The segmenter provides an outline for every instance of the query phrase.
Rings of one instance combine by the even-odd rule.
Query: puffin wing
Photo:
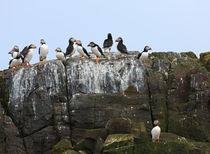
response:
[[[72,53],[71,52],[73,51],[73,44],[72,46],[68,46],[66,49],[66,54],[64,55],[68,55]]]
[[[29,51],[28,48],[28,46],[27,46],[22,50],[21,54],[25,57]]]
[[[105,39],[103,44],[103,48],[107,48],[111,46],[112,46],[113,42],[111,39]]]
[[[87,51],[84,47],[82,47],[85,54],[89,57],[90,57],[90,56]]]
[[[141,57],[142,53],[142,52],[138,54],[137,59],[139,59]]]
[[[103,54],[104,58],[106,56],[104,55],[102,50],[98,45],[97,47],[98,49],[102,56]]]
[[[118,50],[122,53],[124,53],[128,54],[127,47],[123,44],[122,44],[118,46]]]
[[[39,56],[40,54],[40,48],[42,47],[39,47]]]

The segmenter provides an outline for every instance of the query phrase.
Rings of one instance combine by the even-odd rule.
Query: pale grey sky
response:
[[[114,39],[120,36],[124,39],[125,44],[129,50],[142,50],[145,45],[149,45],[153,48],[152,52],[163,51],[174,51],[178,52],[187,51],[193,51],[197,54],[210,50],[210,0],[176,0],[172,1],[166,0],[150,0],[146,1],[136,0],[90,0],[86,1],[82,0],[61,0],[57,1],[53,0],[0,0],[0,19],[1,23],[0,30],[0,45],[1,49],[0,64],[0,70],[7,68],[10,57],[7,52],[15,45],[18,45],[21,50],[27,45],[32,43],[39,47],[39,39],[44,38],[49,47],[49,55],[47,59],[55,59],[55,54],[54,49],[59,46],[65,52],[70,37],[74,37],[81,40],[88,51],[91,50],[86,46],[91,40],[102,46],[104,40],[107,36],[108,31],[112,33]],[[38,49],[36,49],[31,64],[38,62]],[[112,51],[116,51],[116,45],[112,47]]]

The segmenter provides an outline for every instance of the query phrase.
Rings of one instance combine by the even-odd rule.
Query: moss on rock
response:
[[[64,154],[79,154],[79,153],[73,150],[68,150],[64,152],[61,153]]]
[[[206,53],[201,53],[200,56],[200,62],[205,66],[208,71],[210,71],[210,52],[204,52]]]
[[[132,134],[111,134],[113,135],[109,135],[105,141],[104,146],[104,148],[105,150],[114,148],[118,148],[124,146],[129,146],[134,144],[134,135]]]
[[[68,150],[71,150],[73,148],[71,142],[69,140],[65,139],[63,140],[62,140],[59,142],[54,146],[53,147],[51,153],[52,154],[62,154],[60,153],[64,152]]]

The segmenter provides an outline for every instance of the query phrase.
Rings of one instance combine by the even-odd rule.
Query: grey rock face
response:
[[[148,133],[152,127],[152,120],[159,119],[162,131],[169,131],[184,136],[202,141],[210,141],[209,124],[209,106],[210,94],[209,75],[206,69],[201,66],[196,60],[191,58],[185,53],[180,54],[171,52],[168,53],[154,53],[150,55],[150,60],[147,61],[148,66],[143,66],[141,62],[135,59],[135,55],[131,55],[127,58],[121,59],[102,60],[97,63],[93,60],[86,60],[83,62],[76,58],[64,64],[58,60],[43,62],[27,68],[21,68],[15,71],[10,71],[0,72],[0,100],[1,104],[0,111],[0,135],[3,139],[0,142],[0,146],[6,144],[6,150],[10,153],[14,153],[15,150],[21,153],[48,153],[52,146],[62,139],[69,139],[75,142],[81,139],[87,129],[91,129],[104,128],[108,120],[115,118],[129,118],[135,122],[144,122]],[[200,136],[198,131],[202,131]]]

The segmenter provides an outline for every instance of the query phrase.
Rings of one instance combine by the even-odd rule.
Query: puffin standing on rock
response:
[[[66,47],[66,51],[65,55],[71,58],[74,53],[75,53],[77,46],[77,45],[73,43],[76,42],[76,38],[75,40],[72,36],[69,40],[69,44],[67,48]]]
[[[159,143],[159,138],[161,131],[161,129],[158,125],[161,123],[157,120],[155,120],[154,123],[155,127],[151,130],[152,139],[154,143],[156,139],[157,140],[158,140]]]
[[[85,60],[85,56],[89,58],[90,58],[90,56],[87,51],[82,45],[82,42],[79,40],[76,41],[77,46],[77,50],[80,54],[81,57],[80,57],[83,62]]]
[[[117,42],[118,42],[117,48],[120,53],[123,54],[127,54],[128,55],[127,47],[123,44],[123,39],[120,37],[119,37],[114,41]],[[122,58],[122,56],[119,57]]]
[[[48,47],[45,42],[44,39],[41,39],[40,41],[41,47],[39,49],[39,53],[40,57],[39,55],[39,60],[40,62],[46,59],[48,52]]]
[[[34,44],[30,44],[32,45],[27,46],[23,49],[21,53],[24,57],[24,65],[27,66],[31,66],[29,62],[30,62],[33,56],[33,49],[37,48],[36,47]],[[29,65],[26,65],[27,64]]]
[[[55,50],[56,54],[56,58],[59,60],[65,61],[66,60],[65,55],[62,51],[61,48],[56,48]]]
[[[108,49],[109,49],[109,53],[110,55],[112,44],[113,46],[113,42],[111,33],[108,33],[107,39],[105,39],[103,44],[104,52]]]
[[[148,51],[151,50],[152,50],[152,48],[148,46],[145,46],[143,51],[142,52],[138,54],[137,59],[140,59],[146,67],[146,65],[147,65],[145,61],[147,58],[148,60],[148,54],[149,56]]]
[[[103,53],[101,48],[96,44],[93,42],[91,42],[87,45],[92,48],[91,49],[91,50],[93,54],[95,54],[97,58],[96,58],[96,62],[100,61],[99,60],[98,57],[102,56],[103,54],[104,58],[105,58],[105,57],[104,53]]]
[[[19,53],[19,47],[16,45],[15,45],[12,50],[7,53],[10,54],[11,54],[11,58],[16,58],[16,57]]]
[[[23,60],[19,52],[16,57],[10,60],[9,64],[9,68],[12,70],[14,70],[18,68],[23,62]]]

